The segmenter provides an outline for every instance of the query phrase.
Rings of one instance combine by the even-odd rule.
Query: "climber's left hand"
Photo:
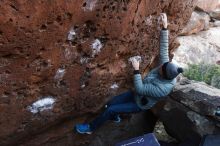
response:
[[[163,28],[167,29],[168,23],[167,17],[166,13],[161,13],[160,16],[162,21],[163,27]]]

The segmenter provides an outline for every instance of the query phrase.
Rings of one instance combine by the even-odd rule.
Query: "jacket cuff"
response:
[[[166,30],[168,29],[163,27],[162,30]]]
[[[140,71],[138,70],[134,70],[134,74],[140,74]]]

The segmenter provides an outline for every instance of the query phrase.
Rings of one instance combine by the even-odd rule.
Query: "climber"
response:
[[[106,104],[106,110],[94,120],[88,124],[77,124],[75,127],[77,132],[83,134],[90,134],[107,120],[112,120],[118,124],[121,120],[119,114],[124,113],[134,113],[142,111],[148,110],[152,107],[160,100],[165,98],[172,90],[176,82],[176,78],[178,74],[183,72],[183,69],[179,67],[173,63],[169,61],[168,52],[168,32],[167,27],[168,23],[166,13],[161,13],[160,17],[162,21],[163,28],[160,33],[160,65],[154,69],[142,80],[141,75],[139,71],[139,61],[135,59],[132,60],[132,65],[134,69],[134,85],[135,91],[128,91],[112,98],[109,103]]]

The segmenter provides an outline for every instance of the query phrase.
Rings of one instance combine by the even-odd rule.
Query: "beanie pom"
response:
[[[183,73],[183,68],[180,67],[177,69],[178,73]]]

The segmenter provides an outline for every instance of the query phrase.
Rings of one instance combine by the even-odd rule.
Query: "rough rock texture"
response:
[[[36,136],[30,140],[25,142],[20,145],[23,146],[77,146],[112,146],[119,142],[151,132],[153,132],[155,122],[156,122],[157,118],[150,112],[144,112],[146,113],[141,113],[135,114],[128,116],[127,115],[121,116],[122,118],[122,122],[118,124],[115,123],[111,121],[106,122],[102,127],[98,129],[91,135],[81,135],[73,131],[72,127],[74,126],[72,125],[78,123],[76,122],[81,122],[85,120],[91,120],[91,116],[96,116],[94,115],[90,116],[90,119],[85,119],[85,116],[80,118],[76,118],[65,121],[57,126],[53,128],[47,130],[47,132],[42,133]],[[157,135],[156,131],[155,134]]]
[[[171,0],[163,1],[157,0],[153,1],[147,0],[67,0],[40,0],[36,1],[22,0],[16,0],[12,1],[2,0],[0,2],[0,97],[0,145],[14,145],[28,139],[34,135],[43,131],[71,116],[76,117],[85,113],[92,112],[96,112],[106,101],[111,96],[124,89],[131,87],[131,77],[132,73],[128,58],[135,55],[141,55],[143,60],[141,70],[148,69],[150,64],[154,62],[159,50],[159,45],[158,41],[159,37],[158,17],[161,12],[166,12],[170,23],[170,42],[173,42],[177,35],[186,24],[193,10],[196,0]]]
[[[174,92],[170,96],[169,100],[166,103],[163,109],[159,114],[160,118],[164,124],[165,128],[170,135],[177,139],[181,141],[185,141],[190,139],[199,141],[202,136],[209,134],[220,134],[220,108],[219,110],[220,104],[220,90],[207,85],[207,84],[199,82],[190,81],[184,78],[183,78],[175,88]]]
[[[210,30],[200,32],[195,35],[187,36],[181,36],[177,39],[180,43],[180,44],[179,48],[176,49],[174,53],[174,60],[178,62],[177,63],[186,68],[188,63],[195,64],[197,64],[203,62],[212,64],[216,64],[217,61],[219,61],[220,55],[220,44],[219,40],[220,34],[220,27],[214,27],[212,28],[208,29]]]
[[[220,9],[220,0],[198,0],[197,7],[201,9],[206,12],[210,12],[216,10],[216,9]]]
[[[184,28],[181,33],[180,35],[188,35],[195,34],[203,30],[205,30],[209,29],[209,25],[210,17],[207,13],[204,12],[194,11],[192,14],[190,19],[188,23]]]
[[[216,11],[214,11],[210,13],[210,15],[212,18],[220,20],[220,10]]]
[[[210,27],[220,27],[220,21],[218,20],[213,21],[215,22],[210,22]]]

